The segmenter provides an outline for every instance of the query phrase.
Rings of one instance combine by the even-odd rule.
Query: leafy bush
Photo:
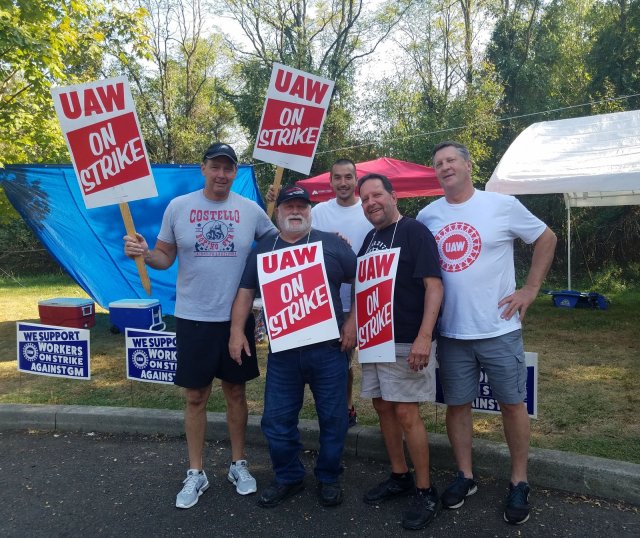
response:
[[[4,275],[29,275],[55,273],[61,273],[60,266],[21,219],[15,219],[0,225],[0,273]]]

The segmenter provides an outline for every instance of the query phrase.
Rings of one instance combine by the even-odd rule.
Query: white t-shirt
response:
[[[514,239],[519,238],[530,245],[546,230],[546,225],[531,213],[514,197],[496,193],[476,190],[469,200],[460,204],[449,204],[444,197],[430,204],[420,211],[416,219],[427,226],[434,236],[438,245],[444,288],[444,296],[439,331],[443,336],[460,339],[481,339],[499,336],[520,329],[521,323],[517,313],[509,320],[500,318],[501,310],[497,305],[500,300],[514,292],[516,286],[513,253]]]
[[[209,201],[200,190],[173,199],[165,211],[158,239],[164,242],[177,245],[178,273],[176,288],[176,299],[175,316],[188,320],[217,322],[229,320],[231,308],[246,261],[254,241],[275,228],[266,214],[255,202],[232,192],[224,202]]]
[[[319,203],[311,209],[312,226],[318,230],[333,233],[338,232],[349,240],[352,250],[357,254],[367,233],[372,229],[372,225],[366,218],[363,212],[361,200],[357,198],[357,203],[351,206],[340,206],[335,198],[328,201]],[[351,284],[342,284],[340,294],[344,312],[350,312],[351,296]]]

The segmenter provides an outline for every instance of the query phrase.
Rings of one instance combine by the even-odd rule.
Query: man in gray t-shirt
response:
[[[259,375],[255,351],[240,366],[229,357],[228,347],[231,306],[253,241],[276,229],[264,212],[256,203],[229,191],[237,172],[237,156],[228,144],[217,143],[210,146],[205,153],[201,167],[205,182],[203,189],[173,199],[165,211],[155,247],[151,250],[142,235],[125,236],[125,254],[130,257],[143,256],[145,263],[156,269],[167,269],[178,259],[177,297],[175,311],[178,361],[175,384],[184,387],[186,396],[185,427],[189,457],[189,468],[182,490],[177,494],[176,503],[177,508],[189,508],[197,503],[199,496],[210,486],[203,468],[203,454],[206,424],[206,408],[214,378],[220,379],[227,406],[227,418],[232,450],[232,460],[227,477],[239,494],[245,495],[256,492],[256,482],[248,470],[244,452],[248,411],[245,392],[245,382]],[[255,347],[252,324],[248,323],[246,329],[247,338]]]

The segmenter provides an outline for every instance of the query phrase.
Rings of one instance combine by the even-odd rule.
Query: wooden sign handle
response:
[[[273,184],[274,191],[276,194],[276,199],[281,184],[284,168],[282,167],[277,167]],[[275,201],[273,201],[268,203],[267,211],[267,215],[271,218],[273,214],[275,206]]]
[[[135,256],[135,261],[143,288],[150,297],[151,294],[151,286],[143,256]],[[136,232],[131,213],[127,202],[121,202],[119,205],[127,234],[132,237],[135,237]]]

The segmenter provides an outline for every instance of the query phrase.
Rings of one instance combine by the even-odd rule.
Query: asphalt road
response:
[[[407,501],[401,498],[376,507],[364,504],[361,499],[364,491],[387,477],[388,469],[385,464],[361,458],[345,458],[345,501],[340,507],[322,508],[315,497],[315,481],[311,471],[314,454],[306,451],[304,458],[309,471],[304,492],[271,510],[256,506],[256,495],[240,497],[226,478],[230,452],[227,443],[207,442],[206,469],[211,486],[194,507],[187,510],[175,509],[174,502],[186,469],[186,444],[182,438],[157,436],[0,431],[0,537],[138,536],[143,537],[209,536],[230,537],[296,537],[383,536],[494,537],[640,537],[640,507],[533,487],[531,520],[521,527],[510,526],[502,520],[502,502],[508,484],[479,476],[479,491],[458,511],[440,511],[434,522],[422,531],[404,531],[400,524],[400,514]],[[263,446],[249,446],[248,451],[250,468],[260,488],[268,485],[272,477],[267,449]],[[442,489],[451,477],[436,470],[432,474],[435,485]]]

